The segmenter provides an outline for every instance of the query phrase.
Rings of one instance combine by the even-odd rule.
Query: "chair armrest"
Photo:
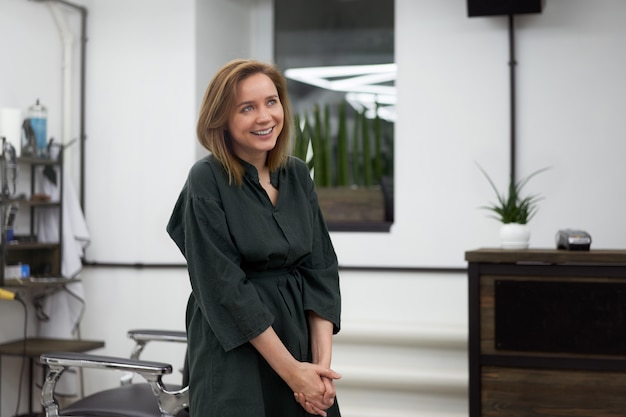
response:
[[[161,341],[170,342],[187,343],[187,336],[185,331],[162,330],[144,329],[128,330],[127,336],[140,344],[141,342],[146,343],[150,341]]]
[[[134,346],[130,356],[131,358],[138,359],[148,342],[154,341],[165,342],[169,342],[186,343],[187,341],[186,332],[182,331],[156,330],[148,329],[142,329],[138,330],[132,330],[128,331],[127,336],[135,341],[135,346]]]
[[[136,342],[130,354],[130,358],[135,359],[139,359],[141,354],[148,343],[153,341],[160,342],[164,342],[187,343],[186,331],[171,330],[141,329],[135,329],[127,332],[127,336]],[[132,383],[133,376],[133,372],[128,372],[121,377],[120,380],[121,385],[127,385]]]
[[[133,372],[147,376],[151,379],[156,376],[160,376],[172,373],[172,366],[166,363],[125,358],[108,356],[96,355],[86,353],[70,352],[52,352],[50,353],[45,353],[40,356],[41,363],[50,367],[76,367],[89,368],[108,369]]]
[[[41,394],[41,401],[46,410],[48,417],[58,417],[59,408],[54,396],[55,387],[60,377],[67,368],[72,367],[103,369],[131,372],[137,373],[147,380],[153,388],[154,392],[166,392],[165,388],[162,382],[162,376],[172,372],[172,366],[166,363],[108,356],[96,355],[86,353],[66,352],[52,352],[40,355],[40,361],[48,368]]]

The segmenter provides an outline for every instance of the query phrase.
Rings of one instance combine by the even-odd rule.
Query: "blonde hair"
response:
[[[284,113],[284,123],[283,128],[277,139],[276,146],[268,153],[267,164],[269,170],[273,171],[285,165],[290,152],[290,139],[292,112],[288,96],[285,78],[276,66],[254,60],[237,59],[227,63],[216,73],[205,91],[200,110],[197,126],[197,134],[199,142],[221,162],[228,175],[230,183],[235,183],[240,187],[243,183],[243,178],[245,170],[232,148],[231,140],[226,131],[230,116],[235,107],[236,91],[238,84],[246,78],[257,73],[261,73],[269,77],[275,85]]]

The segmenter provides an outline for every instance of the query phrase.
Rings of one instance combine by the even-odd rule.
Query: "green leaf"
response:
[[[503,223],[513,223],[526,224],[533,218],[537,211],[538,207],[538,202],[544,198],[537,194],[531,194],[525,197],[521,196],[522,190],[529,180],[538,174],[547,170],[549,167],[543,168],[532,173],[516,182],[511,178],[507,189],[508,193],[500,193],[493,181],[484,169],[478,163],[477,165],[483,174],[496,194],[499,203],[481,207],[497,214],[491,217],[496,219]]]

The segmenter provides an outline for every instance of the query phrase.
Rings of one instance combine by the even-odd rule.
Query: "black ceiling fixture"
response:
[[[516,92],[515,71],[517,63],[515,52],[515,28],[514,15],[519,14],[524,14],[541,13],[545,5],[545,0],[467,0],[468,17],[503,16],[508,16],[509,48],[510,92],[510,178],[514,183],[516,178]]]

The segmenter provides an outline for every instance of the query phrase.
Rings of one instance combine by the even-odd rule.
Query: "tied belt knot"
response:
[[[246,270],[244,269],[247,279],[260,285],[262,285],[263,281],[272,278],[276,279],[279,286],[293,287],[294,292],[301,292],[303,288],[303,279],[301,274],[297,268],[294,266],[287,268],[282,268],[263,270]]]
[[[251,279],[258,278],[267,278],[286,275],[297,276],[301,276],[295,267],[288,267],[290,268],[285,268],[262,270],[248,270],[244,269],[247,278]]]

